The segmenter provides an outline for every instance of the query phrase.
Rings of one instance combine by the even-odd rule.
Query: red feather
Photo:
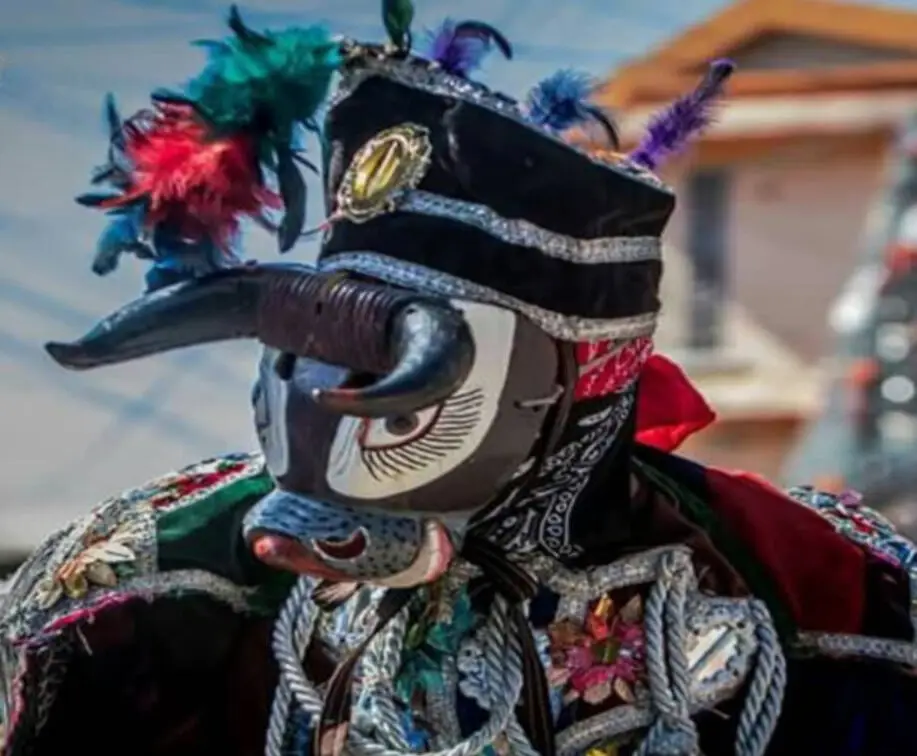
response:
[[[156,111],[143,113],[126,124],[124,152],[133,167],[130,186],[124,195],[106,203],[107,207],[121,206],[140,200],[148,202],[147,222],[151,226],[165,222],[177,227],[182,234],[193,239],[210,238],[221,248],[229,248],[243,217],[259,217],[265,208],[282,207],[280,196],[263,185],[254,140],[242,133],[223,138],[215,138],[189,107],[164,105]]]

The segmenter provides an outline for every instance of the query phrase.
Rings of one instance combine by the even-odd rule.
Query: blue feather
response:
[[[585,121],[584,109],[592,89],[591,79],[587,74],[569,69],[563,69],[542,80],[530,92],[527,98],[529,119],[552,132],[560,133]]]
[[[112,219],[106,226],[98,239],[92,265],[93,272],[101,276],[107,275],[116,269],[121,255],[125,253],[132,253],[140,257],[153,257],[153,252],[142,240],[143,211],[141,207],[136,207],[112,214]]]
[[[599,108],[589,102],[593,87],[592,79],[588,74],[570,69],[562,69],[541,81],[529,92],[527,99],[528,118],[551,133],[560,134],[572,128],[585,125],[591,122],[597,123],[603,128],[612,144],[616,147],[618,142],[617,131],[611,119]]]
[[[181,281],[193,278],[239,263],[238,259],[221,251],[209,240],[191,242],[182,238],[161,225],[154,228],[150,240],[145,228],[145,207],[141,204],[126,208],[122,208],[110,213],[111,219],[99,237],[92,265],[92,271],[101,276],[108,275],[116,269],[123,254],[132,254],[141,260],[151,262],[151,267],[146,275],[147,292]]]

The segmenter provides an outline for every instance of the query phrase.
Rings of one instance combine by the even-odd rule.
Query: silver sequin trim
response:
[[[417,62],[385,57],[373,57],[363,56],[356,65],[342,72],[340,83],[330,100],[330,109],[335,107],[350,96],[366,81],[374,77],[381,77],[405,86],[437,96],[453,98],[485,108],[517,122],[535,131],[540,135],[562,144],[603,167],[619,170],[657,188],[668,190],[667,186],[653,173],[629,162],[613,165],[589,154],[529,120],[517,101],[494,92],[480,83],[451,75],[434,65],[423,66]]]
[[[485,205],[458,200],[424,191],[417,190],[406,192],[397,202],[395,210],[457,221],[476,228],[506,243],[538,249],[549,257],[581,264],[631,263],[661,259],[661,240],[655,237],[610,237],[591,239],[579,239],[549,231],[525,220],[504,218]]]
[[[373,277],[388,283],[446,297],[451,297],[497,305],[523,314],[554,338],[567,341],[592,341],[606,339],[630,339],[652,335],[655,329],[657,317],[655,312],[619,319],[594,319],[565,315],[535,306],[485,286],[469,282],[420,265],[405,262],[373,252],[353,252],[336,255],[319,263],[319,268],[324,271],[346,270]]]
[[[665,546],[630,555],[604,566],[575,571],[548,556],[538,555],[525,563],[525,567],[541,582],[560,595],[568,598],[589,601],[608,592],[625,587],[630,587],[650,582],[656,579],[660,572],[660,566],[667,555],[674,554],[685,565],[691,564],[691,550],[683,546]]]
[[[813,651],[830,656],[869,658],[890,661],[917,667],[917,645],[911,642],[884,638],[846,634],[838,634],[811,632],[802,632],[798,637],[794,645],[797,649]]]

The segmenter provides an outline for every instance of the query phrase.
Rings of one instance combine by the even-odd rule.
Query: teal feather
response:
[[[341,63],[339,45],[324,26],[292,28],[277,32],[256,32],[246,27],[234,7],[228,20],[235,36],[222,41],[197,43],[207,48],[209,59],[206,69],[186,86],[186,95],[217,132],[254,131],[277,145],[291,145],[297,125],[303,125],[310,121],[327,97],[333,75]]]
[[[415,9],[412,0],[382,0],[382,7],[383,23],[387,33],[393,45],[401,51],[408,52],[412,45],[411,27],[414,19]]]
[[[311,163],[302,156],[299,141],[302,130],[317,132],[319,113],[327,98],[333,76],[343,62],[339,44],[324,26],[296,27],[280,31],[256,31],[246,26],[237,8],[233,5],[227,22],[233,35],[225,40],[196,42],[208,53],[208,62],[203,72],[188,83],[182,93],[162,91],[153,94],[156,100],[191,105],[216,136],[245,134],[254,139],[257,158],[264,167],[274,172],[285,209],[284,217],[276,228],[280,250],[284,252],[292,248],[301,233],[305,220],[307,187],[295,163],[314,169]]]

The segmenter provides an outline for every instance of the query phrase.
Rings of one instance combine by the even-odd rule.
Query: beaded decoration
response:
[[[862,504],[862,498],[858,493],[851,491],[835,494],[818,491],[808,485],[792,488],[788,493],[790,497],[813,510],[833,525],[837,532],[860,545],[882,559],[909,572],[917,568],[917,545],[896,532],[895,526],[878,512]]]

